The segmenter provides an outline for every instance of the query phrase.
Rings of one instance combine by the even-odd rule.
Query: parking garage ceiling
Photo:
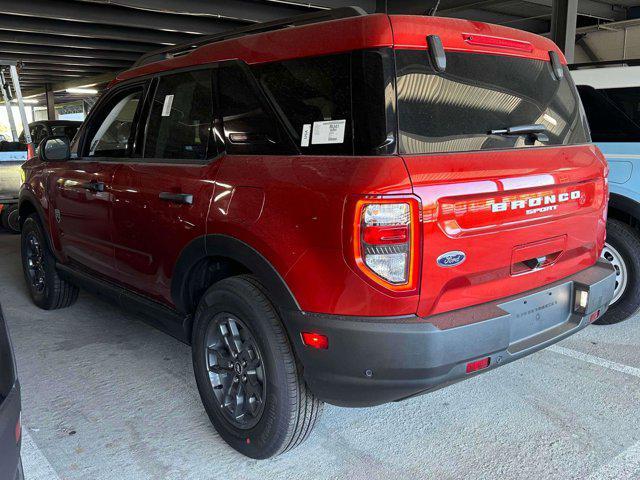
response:
[[[69,87],[107,83],[118,71],[128,68],[143,53],[166,46],[190,41],[201,35],[217,33],[255,23],[347,5],[359,6],[370,12],[376,11],[376,0],[354,0],[350,2],[335,0],[318,0],[313,2],[272,0],[32,0],[26,1],[0,0],[0,58],[23,62],[20,77],[25,95],[43,92],[46,83],[52,85],[54,90],[62,91]],[[438,15],[477,20],[500,24],[544,34],[550,32],[551,0],[441,0]],[[578,0],[578,28],[589,28],[595,25],[610,25],[640,17],[640,0]],[[420,2],[413,0],[389,0],[389,7],[399,11],[424,12],[432,8],[435,0]]]

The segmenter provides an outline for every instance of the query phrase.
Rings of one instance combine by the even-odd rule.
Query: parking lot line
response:
[[[563,347],[556,345],[547,348],[547,350],[580,360],[609,369],[630,375],[640,378],[640,368],[633,367],[618,363],[598,357]]]
[[[22,455],[23,465],[25,473],[25,477],[31,480],[61,480],[50,463],[28,433],[23,427],[22,438]]]
[[[627,449],[617,456],[610,462],[604,465],[589,476],[586,480],[616,480],[637,479],[640,475],[640,441]]]

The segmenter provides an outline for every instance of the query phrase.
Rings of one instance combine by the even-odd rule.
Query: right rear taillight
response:
[[[353,241],[355,262],[358,267],[367,277],[385,288],[396,291],[414,290],[417,286],[418,277],[419,247],[418,237],[419,231],[418,202],[414,199],[374,199],[370,200],[359,200],[356,204],[355,211]]]

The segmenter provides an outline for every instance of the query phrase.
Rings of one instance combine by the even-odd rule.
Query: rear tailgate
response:
[[[595,146],[574,146],[517,150],[515,158],[513,150],[436,155],[404,155],[414,187],[414,192],[421,198],[423,207],[423,256],[419,316],[426,316],[491,301],[543,286],[577,272],[594,264],[604,243],[606,218],[605,160]],[[444,253],[462,251],[467,258],[453,267],[442,266],[438,260]]]

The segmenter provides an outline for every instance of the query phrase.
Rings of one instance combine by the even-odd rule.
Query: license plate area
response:
[[[572,301],[571,303],[572,294],[571,282],[538,292],[532,295],[503,304],[501,308],[511,314],[510,325],[510,344],[518,343],[529,338],[534,337],[542,333],[568,321],[571,315]]]

